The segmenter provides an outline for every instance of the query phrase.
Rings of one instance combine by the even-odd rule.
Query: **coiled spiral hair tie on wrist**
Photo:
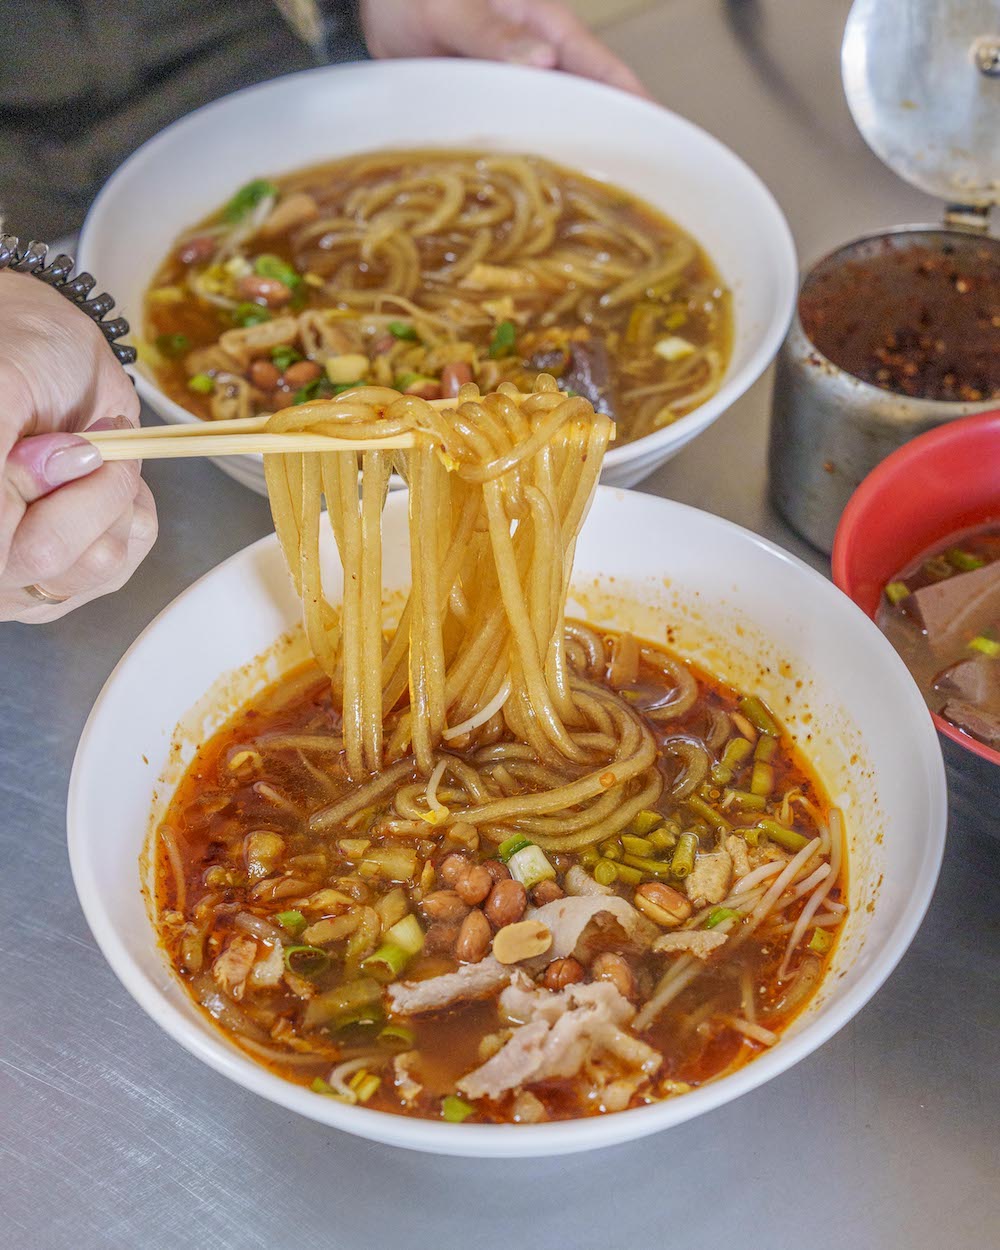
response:
[[[95,285],[95,278],[86,272],[73,277],[74,258],[61,253],[47,264],[48,245],[35,241],[21,245],[18,236],[2,234],[0,238],[0,271],[7,269],[13,272],[30,274],[59,292],[95,322],[122,366],[133,364],[138,356],[135,348],[115,341],[129,332],[129,323],[121,316],[105,322],[104,318],[114,307],[115,300],[106,292],[93,297],[90,294]]]

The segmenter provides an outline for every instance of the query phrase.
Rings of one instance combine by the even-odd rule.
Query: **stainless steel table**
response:
[[[738,1245],[763,1250],[1000,1246],[1000,1212],[996,1160],[1000,1139],[1000,849],[967,828],[952,828],[944,871],[928,919],[896,974],[853,1024],[796,1069],[730,1106],[637,1145],[551,1161],[489,1162],[434,1159],[364,1143],[309,1123],[243,1092],[191,1059],[144,1016],[109,971],[85,927],[70,880],[64,838],[64,800],[71,759],[87,711],[116,660],[149,619],[196,576],[270,528],[266,504],[205,464],[182,462],[147,470],[160,507],[161,537],[155,552],[126,590],[45,629],[0,626],[0,1155],[0,1246],[21,1250],[331,1246],[610,1248],[673,1244],[696,1250]],[[710,4],[707,0],[647,5],[605,31],[668,103],[721,136],[761,172],[788,211],[804,260],[866,229],[936,216],[936,206],[904,188],[869,154],[852,128],[840,92],[836,60],[845,1]],[[769,510],[763,480],[769,385],[767,379],[643,489],[698,504],[762,532],[822,567]]]

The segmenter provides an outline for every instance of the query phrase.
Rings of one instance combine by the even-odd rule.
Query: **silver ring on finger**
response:
[[[61,595],[55,594],[45,589],[40,585],[36,583],[22,588],[24,593],[33,599],[41,603],[48,605],[58,605],[64,603],[73,596],[69,595]]]

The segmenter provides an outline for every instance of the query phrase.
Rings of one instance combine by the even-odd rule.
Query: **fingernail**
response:
[[[132,422],[125,415],[119,415],[112,417],[105,417],[100,419],[87,427],[87,433],[93,432],[128,429],[133,428]]]
[[[60,446],[50,452],[39,466],[39,475],[44,482],[51,486],[59,486],[88,475],[101,466],[103,461],[100,451],[97,447],[84,440],[75,440],[71,443]]]

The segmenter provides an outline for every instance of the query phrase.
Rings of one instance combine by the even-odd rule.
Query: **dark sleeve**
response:
[[[282,17],[274,0],[241,0],[237,3],[206,4],[201,0],[67,0],[0,0],[0,215],[7,231],[52,242],[79,228],[92,198],[117,166],[141,144],[175,119],[229,92],[320,63],[358,59],[367,55],[360,29],[357,0],[325,0],[322,46],[309,48]]]

